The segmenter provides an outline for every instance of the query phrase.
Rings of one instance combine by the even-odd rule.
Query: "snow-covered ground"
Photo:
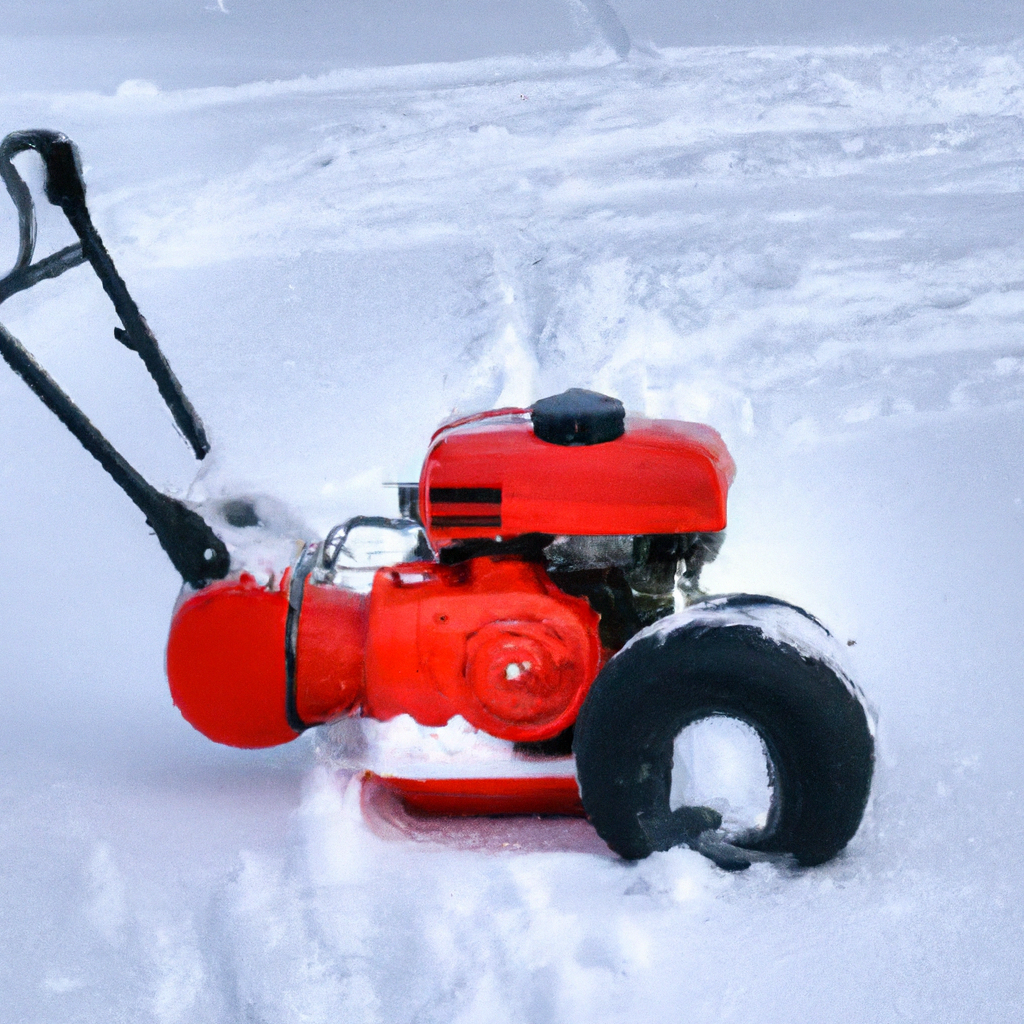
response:
[[[0,129],[59,127],[81,147],[94,219],[215,441],[200,480],[136,359],[112,341],[113,313],[86,269],[8,301],[0,316],[155,483],[195,498],[237,492],[276,495],[317,532],[354,513],[393,513],[394,493],[380,484],[415,473],[431,429],[447,413],[529,401],[577,384],[612,393],[646,414],[702,419],[721,429],[738,463],[727,545],[704,579],[711,590],[766,592],[806,606],[849,642],[850,669],[879,712],[879,759],[873,800],[862,829],[839,860],[805,872],[764,864],[731,876],[686,849],[628,866],[607,854],[582,822],[477,823],[406,836],[358,785],[317,757],[315,737],[257,754],[217,747],[191,731],[171,705],[163,675],[163,644],[179,581],[137,512],[12,373],[0,371],[0,692],[0,1019],[7,1021],[527,1021],[1012,1021],[1020,1019],[1024,768],[1021,623],[1024,619],[1024,44],[935,42],[824,47],[633,49],[626,59],[573,24],[572,49],[413,66],[355,68],[273,82],[182,89],[139,81],[82,92],[75,71],[24,92],[4,77]],[[15,255],[14,210],[0,201],[2,261]],[[66,241],[48,213],[39,244]]]

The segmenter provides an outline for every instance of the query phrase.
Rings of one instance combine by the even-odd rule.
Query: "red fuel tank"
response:
[[[725,528],[727,490],[734,476],[735,466],[719,434],[711,428],[701,424],[627,416],[623,435],[603,443],[564,445],[541,440],[534,432],[529,410],[501,410],[450,423],[434,435],[419,481],[419,510],[432,546],[437,549],[455,540],[471,538],[508,538],[534,532],[561,535],[623,535],[716,532]]]

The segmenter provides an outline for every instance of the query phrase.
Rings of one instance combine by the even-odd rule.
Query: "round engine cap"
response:
[[[623,404],[615,398],[581,388],[572,388],[560,394],[539,400],[531,407],[531,417],[535,435],[543,441],[564,446],[579,446],[600,444],[617,439],[624,433],[625,410]]]

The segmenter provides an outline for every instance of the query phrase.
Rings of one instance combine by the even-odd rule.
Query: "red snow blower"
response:
[[[699,589],[699,574],[721,545],[734,465],[719,435],[706,425],[629,416],[616,399],[577,388],[525,408],[500,409],[449,422],[433,434],[418,483],[399,484],[399,518],[355,517],[302,548],[295,561],[263,584],[247,571],[197,510],[152,488],[121,456],[16,339],[0,325],[2,356],[136,503],[185,582],[167,641],[167,672],[174,702],[188,722],[213,740],[242,748],[287,743],[310,727],[357,715],[387,723],[406,715],[420,727],[443,729],[456,718],[510,750],[504,773],[391,773],[385,780],[415,812],[450,814],[585,814],[608,845],[629,860],[685,843],[729,870],[788,854],[804,865],[823,863],[842,850],[860,825],[873,773],[873,734],[862,696],[840,667],[835,640],[813,616],[785,602],[746,594],[707,598]],[[114,336],[141,357],[198,459],[210,450],[205,432],[90,221],[76,148],[59,132],[13,132],[0,145],[0,173],[19,211],[20,247],[15,267],[0,283],[0,301],[88,260],[122,321]],[[759,820],[730,830],[719,807],[687,801],[677,785],[678,738],[697,723],[733,719],[755,733],[763,753],[769,802]],[[30,148],[44,161],[46,199],[62,209],[81,241],[34,263],[35,217],[32,198],[12,159]],[[353,541],[364,530],[391,537],[400,555],[352,585]],[[260,529],[258,510],[249,498],[224,503],[224,515],[235,531]]]

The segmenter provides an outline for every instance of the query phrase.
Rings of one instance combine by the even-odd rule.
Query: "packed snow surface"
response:
[[[263,753],[221,749],[191,731],[171,704],[162,672],[166,629],[180,583],[137,512],[13,374],[0,372],[3,717],[0,729],[0,1019],[7,1021],[307,1022],[1018,1021],[1024,992],[1019,951],[1024,922],[1021,624],[1024,619],[1024,46],[943,41],[910,46],[656,48],[600,46],[537,57],[499,57],[180,89],[136,79],[101,93],[54,86],[22,93],[5,78],[1,129],[59,127],[80,145],[95,222],[212,436],[216,450],[198,477],[137,358],[112,341],[113,311],[85,268],[8,301],[0,316],[156,484],[205,503],[240,494],[283,503],[301,536],[316,536],[352,514],[395,514],[393,481],[414,479],[433,426],[449,414],[528,402],[576,385],[614,394],[639,413],[709,422],[722,432],[738,464],[726,547],[704,577],[709,591],[772,594],[812,611],[847,648],[849,671],[877,709],[879,758],[872,802],[861,830],[838,860],[808,871],[764,863],[732,875],[685,848],[626,865],[581,832],[586,822],[484,822],[415,834],[378,826],[359,778],[316,752],[322,736]],[[40,226],[40,251],[69,239],[49,207]],[[4,261],[17,251],[14,211],[0,201]],[[18,163],[39,183],[30,155]]]
[[[443,727],[420,726],[410,715],[402,714],[386,722],[357,718],[343,718],[320,730],[318,741],[321,758],[334,766],[354,773],[370,771],[380,775],[414,779],[483,777],[496,778],[531,776],[574,776],[576,764],[571,756],[543,757],[520,754],[512,742],[494,737],[475,728],[460,716],[455,716]]]

